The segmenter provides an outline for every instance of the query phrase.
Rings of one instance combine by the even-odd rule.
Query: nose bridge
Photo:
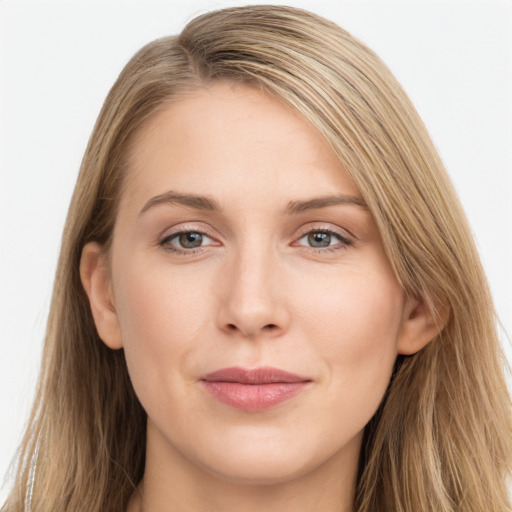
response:
[[[287,327],[287,316],[285,312],[285,306],[278,292],[279,286],[280,266],[279,261],[269,238],[265,240],[246,237],[233,254],[225,279],[220,307],[220,327],[232,331],[237,331],[247,336],[255,336],[265,331],[272,332],[279,332]]]
[[[257,248],[252,247],[242,251],[240,255],[235,262],[234,269],[233,292],[241,305],[256,307],[260,307],[272,300],[272,283],[271,279],[272,273],[273,258],[270,252],[261,247]]]

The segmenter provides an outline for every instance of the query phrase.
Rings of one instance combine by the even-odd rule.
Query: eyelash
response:
[[[305,246],[301,246],[311,252],[318,254],[330,253],[345,249],[353,245],[353,243],[350,239],[338,232],[327,228],[319,228],[315,229],[311,229],[302,233],[297,240],[298,241],[313,233],[327,234],[338,238],[339,242],[333,246],[328,246],[324,248],[318,248]],[[201,251],[204,246],[200,246],[196,248],[182,249],[176,247],[170,244],[171,241],[182,235],[193,233],[213,239],[209,234],[203,231],[195,229],[184,229],[170,234],[161,239],[157,244],[165,250],[172,253],[182,255],[191,255]]]

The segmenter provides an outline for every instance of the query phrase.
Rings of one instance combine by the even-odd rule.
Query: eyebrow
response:
[[[285,213],[292,215],[309,211],[337,205],[352,205],[367,209],[366,203],[358,197],[345,195],[334,195],[330,196],[326,196],[300,201],[290,201],[285,209]]]
[[[199,210],[204,210],[216,212],[220,212],[221,209],[216,201],[208,197],[192,194],[185,194],[169,191],[156,196],[147,201],[141,210],[139,215],[158,205],[165,204],[170,204],[168,205],[176,204]]]
[[[214,199],[201,195],[177,193],[173,191],[169,191],[156,196],[148,200],[140,211],[139,215],[158,205],[166,204],[171,205],[176,204],[199,210],[203,210],[220,213],[222,209]],[[331,195],[305,200],[289,201],[283,213],[293,215],[336,205],[352,205],[367,209],[366,203],[358,197],[345,195]]]

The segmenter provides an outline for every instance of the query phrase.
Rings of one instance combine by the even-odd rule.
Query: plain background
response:
[[[245,2],[194,0],[175,2],[60,2],[5,0],[0,2],[0,426],[0,479],[6,471],[21,437],[33,397],[62,228],[78,169],[90,133],[106,94],[125,63],[140,46],[158,37],[178,32],[188,20],[205,11]],[[512,4],[508,1],[361,1],[353,2],[291,1],[282,3],[310,9],[338,23],[373,48],[398,77],[426,124],[456,186],[473,229],[505,331],[512,333],[512,196],[512,128]],[[0,492],[0,505],[6,497],[9,483]],[[508,360],[512,360],[512,352],[507,345]],[[246,3],[271,3],[254,0]]]

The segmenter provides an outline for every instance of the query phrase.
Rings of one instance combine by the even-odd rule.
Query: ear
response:
[[[407,296],[405,301],[404,312],[401,329],[398,339],[397,352],[404,355],[411,355],[417,352],[426,346],[434,337],[440,333],[447,323],[450,315],[450,307],[446,304],[440,304],[430,308],[423,299],[419,299]]]
[[[99,336],[107,346],[113,349],[118,349],[122,347],[122,342],[119,324],[114,302],[112,283],[106,255],[102,249],[101,245],[95,242],[90,242],[84,246],[81,257],[80,266],[80,275],[83,286],[88,297],[92,314]]]

